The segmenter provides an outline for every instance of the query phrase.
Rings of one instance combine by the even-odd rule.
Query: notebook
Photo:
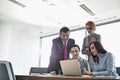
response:
[[[81,76],[80,62],[78,60],[74,59],[75,60],[61,60],[60,63],[61,68],[63,73],[63,75],[68,76]]]

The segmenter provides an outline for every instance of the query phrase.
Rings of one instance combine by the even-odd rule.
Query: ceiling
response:
[[[91,20],[95,21],[96,24],[103,23],[120,19],[120,0],[0,0],[0,20],[3,21],[9,21],[18,22],[31,25],[33,27],[29,29],[33,29],[40,33],[41,37],[42,36],[53,34],[58,32],[61,27],[66,26],[70,27],[70,29],[74,29],[78,28],[83,27],[85,23],[89,20]]]

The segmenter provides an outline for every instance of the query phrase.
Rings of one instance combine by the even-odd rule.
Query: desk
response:
[[[16,75],[16,80],[120,80],[120,76],[119,78],[111,77],[92,77],[84,76],[80,77],[76,76],[77,77],[73,76],[47,76],[33,75]]]

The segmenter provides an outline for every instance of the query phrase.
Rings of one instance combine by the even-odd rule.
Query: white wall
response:
[[[0,22],[0,60],[7,60],[12,62],[13,68],[15,75],[24,74],[29,74],[30,68],[32,66],[39,66],[39,63],[38,59],[39,61],[40,47],[40,39],[39,34],[34,33],[34,32],[27,28],[28,25],[12,22]]]

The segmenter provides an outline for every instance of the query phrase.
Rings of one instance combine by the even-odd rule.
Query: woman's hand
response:
[[[89,52],[89,48],[85,48],[85,50]]]
[[[92,72],[86,71],[84,71],[83,74],[88,75],[92,75]]]
[[[50,74],[52,75],[56,75],[55,71],[51,71]]]

